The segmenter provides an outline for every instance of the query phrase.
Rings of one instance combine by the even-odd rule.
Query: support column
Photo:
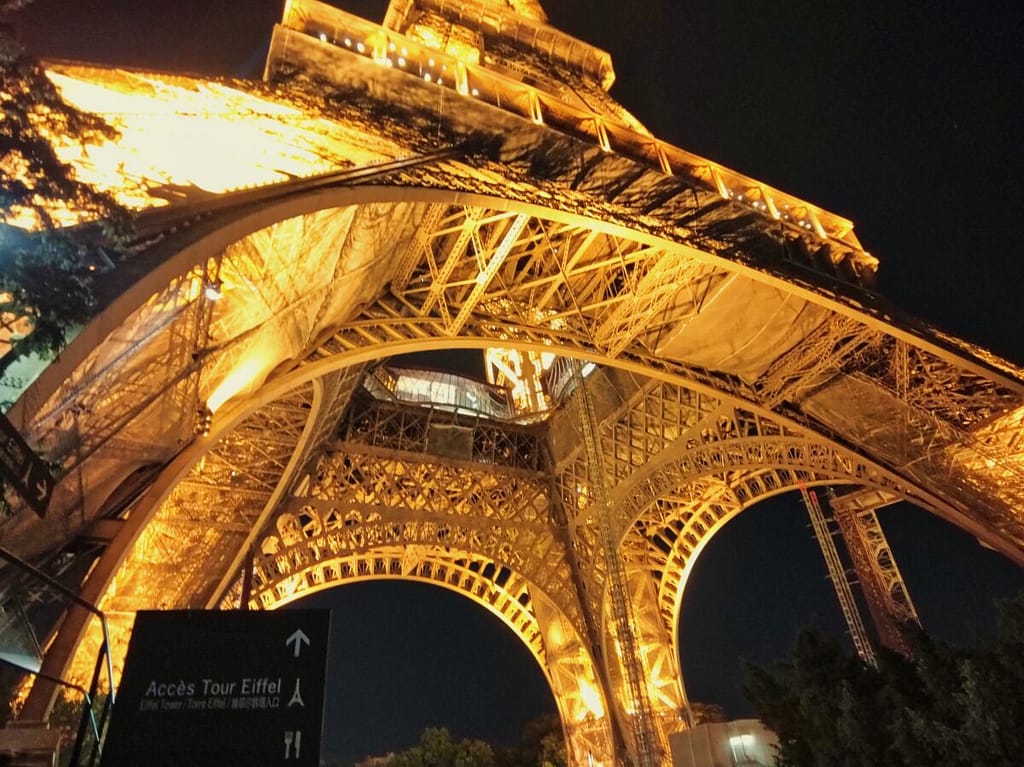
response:
[[[661,617],[654,580],[645,569],[630,571],[627,577],[632,603],[641,659],[646,676],[647,692],[654,718],[660,732],[660,739],[668,754],[668,735],[685,730],[688,725],[687,705],[678,658],[673,646],[671,636]]]
[[[840,533],[848,551],[881,645],[909,657],[910,651],[903,628],[911,623],[920,626],[920,619],[876,515],[876,507],[861,508],[843,498],[829,499]]]
[[[572,377],[574,385],[573,400],[585,454],[585,472],[591,497],[585,501],[596,527],[590,531],[597,582],[589,584],[599,598],[583,602],[598,613],[592,616],[595,625],[605,625],[606,652],[603,659],[609,684],[608,695],[614,699],[631,747],[630,755],[636,767],[654,767],[667,761],[670,755],[663,746],[647,688],[647,673],[641,651],[641,644],[619,542],[620,538],[607,489],[607,477],[599,434],[599,427],[593,402],[579,362],[573,361]]]
[[[579,636],[572,624],[564,615],[545,595],[531,589],[531,605],[541,630],[546,672],[554,692],[568,747],[568,764],[580,767],[612,767],[615,763],[615,751],[609,703],[603,693],[597,667],[584,637]]]
[[[809,490],[801,482],[800,491],[818,543],[820,547],[853,643],[858,654],[864,662],[873,666],[877,665],[875,650],[866,632],[860,611],[854,598],[848,573],[841,559],[833,538],[834,532],[813,490]]]

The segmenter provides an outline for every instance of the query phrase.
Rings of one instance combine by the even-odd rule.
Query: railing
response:
[[[0,546],[0,558],[41,584],[46,588],[56,592],[74,604],[97,616],[101,623],[103,638],[88,689],[37,669],[30,668],[7,661],[10,665],[49,683],[69,688],[83,695],[84,703],[69,761],[70,767],[94,767],[102,754],[102,745],[105,737],[111,711],[116,698],[113,668],[110,652],[110,638],[108,620],[103,612],[55,579],[26,562],[4,548]],[[105,668],[109,687],[97,717],[95,707],[103,674]],[[91,735],[91,744],[86,742]]]
[[[409,404],[424,405],[439,409],[478,415],[495,420],[510,421],[518,415],[506,389],[447,372],[422,369],[395,368],[379,366],[366,378],[365,385],[370,394],[377,399],[396,401]]]
[[[549,368],[543,373],[541,382],[545,392],[553,403],[561,403],[572,393],[575,387],[574,367],[578,364],[574,359],[566,357],[556,357]],[[590,375],[596,368],[595,362],[584,362],[581,366],[581,376],[584,378]]]

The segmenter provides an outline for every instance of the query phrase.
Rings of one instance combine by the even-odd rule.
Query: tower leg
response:
[[[904,633],[904,627],[911,624],[920,625],[919,617],[877,517],[876,507],[861,508],[844,497],[829,500],[841,535],[848,551],[881,644],[904,655],[910,655],[910,649]]]
[[[610,766],[615,765],[615,751],[610,712],[597,667],[585,640],[551,601],[542,594],[535,593],[530,595],[533,610],[541,629],[546,665],[546,672],[552,687],[565,733],[569,765],[581,767]]]
[[[618,523],[611,505],[595,407],[579,362],[574,360],[572,371],[574,408],[581,433],[590,498],[586,503],[596,527],[594,573],[599,578],[590,578],[590,593],[605,597],[583,602],[592,610],[592,626],[605,626],[603,661],[610,697],[615,696],[617,718],[627,736],[630,760],[638,767],[653,767],[666,762],[669,753],[663,744],[648,692],[648,675],[644,666],[637,620],[620,544],[621,535],[617,528]]]
[[[648,697],[662,743],[664,754],[668,755],[668,736],[688,727],[687,705],[678,658],[672,643],[671,636],[659,612],[655,582],[646,571],[639,569],[628,574],[628,582],[632,601],[641,658],[646,677]]]

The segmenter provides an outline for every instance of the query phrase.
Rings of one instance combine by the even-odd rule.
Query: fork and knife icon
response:
[[[284,760],[294,759],[298,760],[300,757],[302,734],[301,730],[288,730],[284,732]]]

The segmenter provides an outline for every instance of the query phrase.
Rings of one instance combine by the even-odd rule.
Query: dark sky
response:
[[[1017,77],[1024,13],[1017,2],[862,0],[856,3],[785,0],[765,4],[738,0],[548,0],[544,5],[554,25],[611,52],[619,78],[612,92],[660,137],[855,220],[863,245],[881,260],[881,290],[903,308],[1024,364],[1024,325],[1021,315],[1024,280],[1024,165],[1018,141],[1024,134],[1024,88]],[[336,678],[328,703],[328,750],[346,759],[408,745],[424,725],[447,725],[466,735],[510,742],[525,720],[553,705],[530,655],[496,619],[455,595],[425,586],[378,582],[325,593],[314,601],[334,607]],[[785,496],[756,506],[724,529],[704,552],[688,589],[682,624],[684,670],[691,699],[722,702],[735,715],[749,713],[737,690],[741,656],[762,661],[784,654],[799,626],[811,622],[842,632],[841,616],[798,498]],[[234,75],[257,75],[272,25],[280,15],[281,0],[38,0],[23,16],[24,33],[38,54],[180,71]],[[950,641],[965,642],[992,626],[991,597],[1024,590],[1024,573],[929,515],[898,505],[881,516],[926,627]],[[379,21],[386,3],[334,1],[341,7]]]

